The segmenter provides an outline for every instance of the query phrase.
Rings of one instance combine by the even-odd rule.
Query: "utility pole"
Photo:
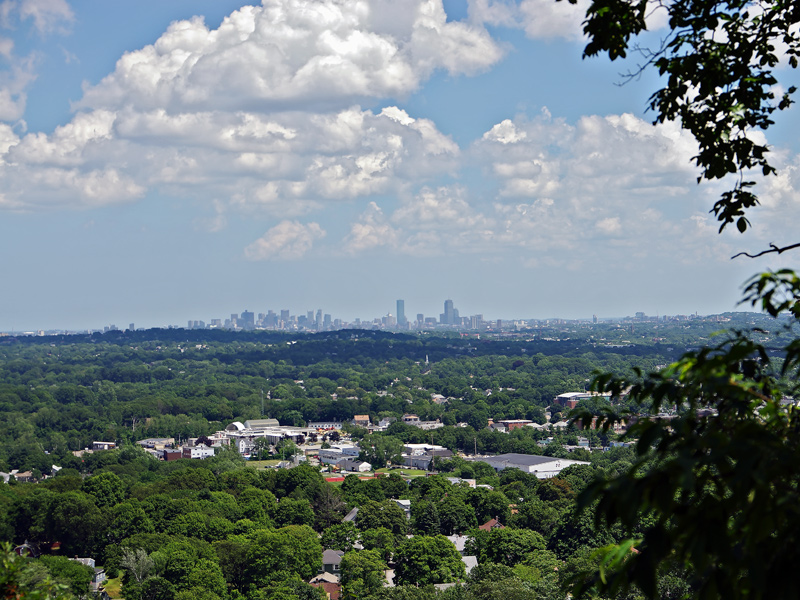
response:
[[[429,461],[428,469],[431,471],[434,471],[436,466],[435,463],[435,448],[431,448],[432,456],[430,463]],[[430,441],[432,447],[433,445],[433,433],[431,430],[430,435]]]
[[[261,416],[263,419],[264,413],[264,392],[262,387],[261,392]]]

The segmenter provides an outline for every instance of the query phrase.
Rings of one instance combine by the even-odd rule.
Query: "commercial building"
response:
[[[567,408],[571,409],[575,408],[580,401],[586,399],[604,399],[610,401],[611,399],[611,394],[603,394],[596,392],[569,392],[558,395],[554,399],[554,403]]]
[[[319,450],[318,457],[320,463],[334,465],[341,461],[341,460],[357,458],[360,454],[360,450],[356,445],[344,444],[339,445],[334,445],[329,448]]]
[[[530,474],[534,474],[537,478],[542,479],[553,477],[569,466],[574,465],[589,465],[589,462],[535,455],[529,455],[513,453],[500,455],[474,458],[474,461],[487,463],[498,472],[508,468],[515,468]]]

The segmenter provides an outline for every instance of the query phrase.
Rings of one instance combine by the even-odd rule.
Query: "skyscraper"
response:
[[[458,312],[454,308],[454,304],[451,299],[447,299],[444,303],[444,312],[440,316],[440,321],[442,324],[449,325],[455,324],[458,316]]]
[[[399,327],[406,327],[408,323],[405,315],[404,304],[404,300],[398,299],[396,302],[396,322]]]
[[[247,330],[251,330],[255,328],[255,317],[254,313],[246,310],[241,313],[239,321],[239,326]]]

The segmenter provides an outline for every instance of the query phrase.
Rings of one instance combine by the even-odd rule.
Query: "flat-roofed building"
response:
[[[267,428],[276,427],[280,427],[279,420],[272,418],[262,419],[246,420],[244,423],[244,428],[249,429]]]
[[[343,471],[354,472],[367,472],[372,470],[372,466],[370,463],[350,458],[342,458],[336,464],[336,466]]]
[[[190,447],[182,447],[182,458],[195,459],[203,459],[215,456],[214,448],[203,445]]]
[[[507,468],[516,468],[528,473],[534,474],[538,478],[543,479],[553,477],[566,467],[577,464],[584,465],[589,465],[590,463],[586,461],[580,461],[568,459],[563,459],[545,456],[511,453],[507,454],[474,458],[474,462],[484,462],[493,467],[497,472]]]
[[[314,428],[318,430],[340,430],[342,427],[342,422],[334,421],[321,421],[317,422],[309,422],[308,425],[309,428]]]
[[[611,395],[597,392],[569,392],[558,395],[554,399],[554,403],[571,409],[575,408],[580,401],[586,399],[604,399],[610,401],[611,399]]]
[[[136,443],[144,448],[155,449],[162,449],[166,447],[174,445],[175,441],[174,438],[149,438],[137,441]]]
[[[344,459],[348,459],[357,458],[360,453],[360,449],[354,445],[340,444],[342,445],[335,445],[330,448],[319,450],[318,457],[321,464],[335,464]]]
[[[498,420],[497,422],[505,426],[509,432],[510,431],[527,426],[533,423],[531,420],[519,419],[506,419],[502,420]]]

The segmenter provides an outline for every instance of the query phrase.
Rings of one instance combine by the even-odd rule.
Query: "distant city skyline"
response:
[[[444,311],[438,315],[416,313],[414,320],[406,318],[404,324],[397,320],[398,313],[405,308],[405,299],[398,299],[395,303],[396,314],[388,312],[381,316],[344,319],[321,309],[295,312],[291,309],[269,309],[265,312],[256,312],[246,309],[239,313],[227,313],[228,317],[211,317],[207,319],[188,319],[184,322],[158,323],[138,323],[133,321],[121,326],[114,322],[86,327],[74,327],[28,328],[4,331],[0,329],[0,335],[19,334],[34,335],[38,334],[102,332],[125,330],[144,330],[154,328],[220,329],[248,331],[263,330],[314,332],[352,328],[379,329],[394,331],[445,330],[506,330],[544,324],[619,322],[627,320],[647,321],[673,319],[702,318],[721,313],[656,315],[637,310],[633,315],[602,316],[592,315],[577,318],[530,316],[484,317],[483,313],[461,316],[452,299],[445,300],[443,304]]]
[[[452,298],[461,318],[588,318],[599,315],[720,313],[737,309],[742,283],[760,269],[790,266],[791,253],[754,261],[730,256],[794,240],[800,216],[800,127],[797,106],[779,116],[766,134],[779,175],[757,182],[761,205],[747,214],[753,226],[744,236],[733,230],[721,234],[710,211],[724,185],[696,184],[695,140],[675,123],[652,124],[645,107],[660,81],[651,69],[620,87],[620,73],[636,70],[638,58],[582,60],[584,5],[548,0],[374,0],[367,2],[264,0],[253,5],[240,0],[141,0],[137,2],[5,1],[0,43],[0,331],[65,328],[80,330],[133,322],[148,327],[229,318],[231,310],[314,310],[311,320],[370,318],[400,313],[396,301],[402,297],[404,317],[457,318],[442,302]],[[635,43],[656,48],[666,31],[662,10],[648,11],[648,32]]]

